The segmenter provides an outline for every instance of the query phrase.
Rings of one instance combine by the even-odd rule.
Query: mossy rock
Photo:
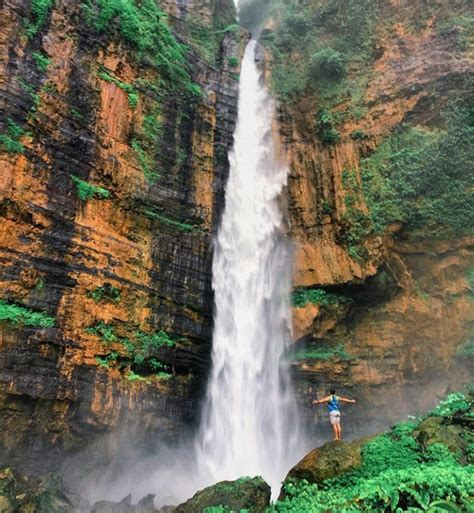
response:
[[[466,449],[466,443],[462,426],[453,424],[443,417],[428,417],[423,421],[413,433],[417,441],[422,447],[426,448],[434,444],[442,444],[449,448],[452,452],[458,455],[463,454]]]
[[[3,495],[0,495],[0,513],[14,513],[14,508],[9,498]]]
[[[49,475],[38,481],[26,479],[13,473],[11,469],[8,468],[4,469],[0,469],[0,513],[18,512],[23,513],[74,513],[74,508],[71,502],[64,492],[62,480],[57,477]]]
[[[233,511],[248,510],[249,513],[261,513],[269,506],[271,493],[269,485],[260,477],[249,478],[248,476],[234,481],[223,481],[197,492],[192,498],[183,504],[179,505],[174,511],[174,513],[198,513],[202,512],[207,508],[221,506],[226,506]]]
[[[341,441],[333,441],[313,450],[309,453],[296,465],[288,472],[287,479],[304,479],[311,483],[315,483],[320,484],[327,479],[333,478],[350,471],[358,467],[362,464],[362,459],[359,446]]]

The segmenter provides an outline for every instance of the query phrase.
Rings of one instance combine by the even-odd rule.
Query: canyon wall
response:
[[[105,434],[122,430],[131,433],[137,447],[159,439],[171,443],[184,437],[196,421],[199,400],[209,364],[212,317],[211,243],[224,201],[223,189],[228,171],[227,153],[236,121],[239,64],[247,36],[235,23],[232,0],[166,2],[169,19],[154,3],[108,2],[108,9],[119,9],[110,20],[103,2],[83,3],[73,0],[46,2],[10,0],[2,3],[0,56],[1,242],[0,310],[0,463],[33,472],[55,469],[63,458],[92,445]],[[199,30],[208,33],[204,41]]]
[[[62,460],[114,433],[127,432],[134,445],[147,451],[157,440],[170,444],[185,439],[195,426],[208,369],[212,326],[211,244],[224,203],[224,186],[228,170],[227,154],[236,120],[239,64],[248,34],[237,26],[231,0],[150,2],[5,0],[0,16],[0,211],[2,227],[0,235],[0,462],[33,473],[56,469]],[[472,89],[472,41],[466,34],[465,2],[384,0],[328,1],[307,0],[284,26],[295,31],[281,37],[282,17],[274,13],[262,33],[269,66],[269,81],[280,79],[278,129],[291,166],[287,193],[289,228],[295,251],[292,365],[300,404],[308,425],[320,434],[327,423],[322,407],[311,406],[312,397],[321,397],[331,385],[358,400],[343,423],[352,434],[374,429],[435,402],[435,395],[472,379],[472,361],[461,355],[472,342],[474,268],[472,228],[457,231],[410,224],[410,211],[376,229],[377,215],[386,205],[365,187],[373,169],[392,169],[398,162],[388,150],[400,144],[401,170],[406,162],[402,137],[442,144],[446,128],[444,113],[452,99],[464,105]],[[374,4],[369,50],[346,56],[344,77],[324,86],[298,85],[305,48],[312,44],[335,45],[337,40],[366,30],[356,22],[362,8],[364,17]],[[342,76],[342,57],[326,50],[316,59]],[[459,131],[459,148],[452,147],[454,169],[465,140]],[[458,217],[469,213],[470,204],[459,202]],[[387,219],[396,199],[386,200]],[[284,81],[294,81],[282,93]]]
[[[432,405],[449,387],[454,388],[472,380],[472,361],[462,356],[472,344],[472,324],[474,320],[472,271],[474,266],[472,217],[460,234],[442,226],[437,233],[425,225],[414,228],[407,222],[390,222],[381,230],[373,229],[382,211],[391,207],[396,199],[382,204],[381,195],[367,193],[372,166],[386,170],[398,156],[387,152],[373,165],[377,150],[405,129],[423,134],[443,134],[447,123],[442,113],[453,101],[465,106],[472,91],[473,48],[471,31],[466,37],[463,28],[463,15],[469,17],[467,2],[374,2],[350,3],[309,1],[303,11],[296,9],[286,18],[276,13],[267,23],[264,35],[275,93],[280,94],[279,131],[291,165],[288,189],[290,232],[295,248],[293,329],[294,345],[291,351],[298,398],[309,426],[317,435],[327,425],[325,408],[311,406],[311,398],[326,396],[330,387],[358,400],[357,406],[346,406],[345,428],[351,433],[365,433]],[[375,13],[368,55],[361,61],[357,54],[364,40],[339,53],[346,56],[346,76],[330,84],[298,86],[299,67],[307,64],[301,50],[314,42],[313,27],[321,20],[319,51],[313,61],[324,70],[338,72],[336,49],[347,47],[351,27],[361,35],[365,29],[347,16],[357,16],[359,8],[366,11],[364,19],[369,18],[371,9]],[[465,140],[460,131],[448,153],[439,156],[457,165],[456,152],[462,152]],[[283,91],[280,78],[291,55],[294,76]],[[472,198],[451,212],[460,219],[472,205]],[[406,145],[397,149],[400,156],[418,147]],[[472,184],[472,168],[465,167],[466,183]],[[472,166],[472,134],[468,156]]]

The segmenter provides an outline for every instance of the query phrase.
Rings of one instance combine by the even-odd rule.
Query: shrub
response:
[[[76,186],[79,198],[83,201],[87,201],[94,198],[105,199],[109,198],[110,194],[110,191],[104,188],[90,184],[90,183],[81,179],[74,175],[70,175],[72,180]]]
[[[457,348],[456,355],[457,357],[465,359],[474,359],[474,339],[472,338],[471,338]]]
[[[326,292],[324,289],[318,288],[311,288],[307,289],[303,288],[298,288],[292,295],[292,305],[297,308],[306,306],[309,303],[324,305],[334,305],[343,302],[347,302],[348,298],[335,294]]]
[[[438,405],[432,410],[428,414],[428,416],[434,416],[451,417],[457,414],[465,412],[470,409],[470,404],[463,393],[456,393],[450,394],[440,401]]]
[[[310,346],[303,349],[297,349],[289,352],[289,358],[291,361],[314,360],[326,361],[336,359],[343,361],[351,361],[355,359],[345,350],[344,344],[339,344],[336,346]]]
[[[55,323],[55,319],[46,315],[44,312],[36,312],[28,308],[16,304],[8,303],[4,300],[0,300],[0,322],[8,322],[20,326],[24,325],[38,327],[48,328],[53,327]]]
[[[119,289],[113,286],[109,283],[105,283],[103,286],[97,287],[92,291],[88,293],[88,296],[92,298],[96,303],[107,302],[112,303],[116,303],[120,302],[121,298],[121,294]]]
[[[147,58],[154,64],[167,79],[167,87],[181,88],[192,95],[201,95],[202,93],[197,85],[192,83],[187,67],[185,56],[186,48],[176,40],[169,27],[166,15],[154,0],[143,0],[137,4],[134,0],[86,0],[83,7],[87,24],[99,32],[111,31],[116,26],[122,38],[137,50],[136,56],[139,61]]]
[[[229,65],[229,66],[233,67],[237,67],[239,64],[239,60],[237,57],[233,56],[232,56],[228,58],[227,61]]]
[[[38,52],[33,52],[32,57],[39,71],[44,72],[46,72],[48,67],[50,63],[50,59]]]
[[[471,192],[471,170],[473,166],[474,144],[473,132],[474,128],[474,102],[459,100],[449,106],[444,115],[447,125],[445,130],[430,130],[409,126],[402,126],[383,142],[371,156],[362,160],[362,173],[363,187],[372,222],[377,233],[383,233],[387,226],[400,221],[409,230],[421,230],[426,235],[445,238],[473,233],[474,205],[474,197]]]
[[[98,336],[104,344],[119,344],[127,355],[124,357],[120,357],[122,367],[127,363],[133,372],[141,375],[146,374],[153,373],[159,377],[165,379],[171,376],[169,366],[159,361],[153,352],[163,347],[174,347],[176,343],[166,332],[162,331],[151,333],[147,333],[140,331],[131,332],[128,336],[124,336],[116,334],[116,328],[113,324],[102,321],[98,321],[93,325],[86,328],[85,331],[88,334]],[[107,365],[117,362],[118,357],[111,357],[112,354],[119,355],[114,351],[106,361]]]
[[[30,39],[34,37],[41,29],[46,21],[50,10],[54,3],[54,0],[32,0],[31,5],[31,11],[32,19],[28,24],[26,30],[26,36]]]
[[[321,109],[318,113],[317,118],[317,122],[318,134],[324,146],[328,146],[335,145],[339,141],[340,137],[338,130],[334,126],[334,119],[330,111],[325,109]]]
[[[323,80],[336,81],[341,80],[346,74],[346,63],[344,55],[330,47],[325,47],[320,49],[311,56],[308,67],[308,77],[310,80],[317,81]]]
[[[154,169],[155,167],[155,163],[153,159],[145,149],[145,148],[139,140],[135,138],[133,138],[130,143],[131,148],[134,150],[137,161],[139,166],[143,172],[147,180],[153,181],[158,179],[160,175],[158,170]]]
[[[0,145],[9,153],[24,153],[24,148],[23,144],[18,140],[25,135],[28,135],[26,131],[23,129],[10,118],[7,118],[7,124],[6,133],[0,135]]]

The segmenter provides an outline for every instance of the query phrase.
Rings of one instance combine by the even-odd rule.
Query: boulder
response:
[[[106,500],[102,500],[95,503],[92,508],[91,513],[156,513],[160,510],[155,509],[154,500],[155,495],[149,494],[142,498],[137,505],[133,505],[131,494],[128,495],[119,502],[115,502]]]
[[[234,481],[223,481],[197,492],[193,497],[183,504],[176,507],[173,513],[200,513],[209,507],[226,506],[235,511],[246,510],[250,513],[261,513],[269,506],[270,502],[271,491],[269,485],[260,477],[249,478],[248,476]]]
[[[311,451],[297,464],[289,471],[286,479],[305,479],[311,483],[321,483],[327,479],[333,478],[350,471],[363,464],[359,446],[341,441],[333,441]]]
[[[21,476],[15,475],[11,469],[7,468],[5,469],[0,469],[0,513],[9,513],[12,511],[23,513],[72,513],[76,510],[59,476],[47,475],[38,480],[31,480]]]
[[[6,496],[0,495],[0,513],[13,513],[14,509],[12,504],[8,498]]]
[[[446,418],[433,416],[429,417],[422,421],[413,434],[420,445],[425,448],[438,443],[445,445],[453,452],[463,454],[466,450],[466,440],[462,433],[466,431],[461,426],[454,424]]]

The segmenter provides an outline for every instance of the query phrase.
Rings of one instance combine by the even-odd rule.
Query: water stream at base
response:
[[[230,172],[226,190],[226,205],[215,245],[213,265],[213,286],[215,293],[215,322],[213,338],[212,367],[196,446],[198,474],[205,485],[246,476],[261,475],[271,485],[274,495],[288,470],[303,453],[295,400],[292,394],[288,367],[283,357],[290,332],[291,251],[282,234],[283,220],[279,200],[287,179],[288,167],[277,156],[272,134],[274,103],[264,86],[260,70],[255,63],[256,41],[251,41],[246,48],[240,76],[238,118],[230,160]]]

